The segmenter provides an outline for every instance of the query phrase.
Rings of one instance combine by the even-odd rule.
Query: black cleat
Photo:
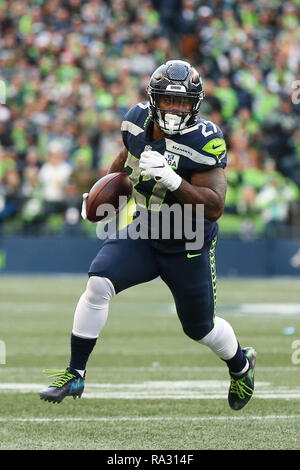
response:
[[[74,400],[78,397],[80,398],[83,392],[85,384],[85,380],[81,375],[71,368],[67,368],[66,370],[48,370],[42,371],[48,374],[51,374],[47,377],[57,377],[55,381],[50,385],[44,389],[40,391],[40,398],[43,400],[55,403],[59,403],[67,396],[73,396]]]
[[[241,350],[245,353],[245,354],[249,362],[249,368],[247,372],[241,376],[237,377],[231,374],[231,381],[229,390],[228,395],[228,400],[230,407],[234,410],[239,410],[243,408],[248,402],[251,398],[253,394],[254,390],[254,370],[256,362],[256,351],[252,347],[248,347]]]

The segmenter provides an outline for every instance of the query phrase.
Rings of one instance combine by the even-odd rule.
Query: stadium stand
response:
[[[41,0],[23,1],[0,0],[0,77],[6,93],[0,104],[0,230],[2,234],[34,234],[81,233],[94,236],[94,227],[80,220],[81,195],[105,172],[122,144],[119,130],[122,117],[133,104],[145,98],[145,87],[150,73],[162,62],[175,57],[190,60],[199,70],[204,78],[206,97],[201,109],[202,116],[219,124],[223,129],[228,145],[228,181],[227,208],[220,222],[221,235],[245,237],[272,237],[280,235],[299,236],[300,228],[300,94],[294,86],[300,75],[300,0],[281,2],[277,0],[232,1],[162,0],[145,1],[129,0]]]

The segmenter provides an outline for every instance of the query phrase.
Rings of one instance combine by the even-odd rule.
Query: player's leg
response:
[[[134,240],[127,238],[128,239],[109,240],[105,243],[92,263],[89,270],[89,278],[86,290],[82,295],[75,311],[71,341],[71,352],[70,367],[81,373],[85,370],[85,366],[100,333],[105,325],[108,316],[109,304],[112,297],[123,290],[135,285],[149,281],[155,278],[159,275],[158,268],[153,255],[152,249],[147,240],[140,239]]]
[[[254,378],[252,381],[252,373],[255,363],[255,351],[251,348],[242,349],[230,324],[222,318],[216,316],[216,280],[215,253],[216,239],[212,242],[203,246],[202,250],[198,252],[199,256],[187,257],[187,252],[167,257],[163,255],[160,260],[161,276],[170,288],[174,298],[178,315],[185,333],[191,338],[207,346],[220,358],[227,363],[232,381],[229,393],[229,404],[234,409],[240,409],[250,398],[253,392]],[[244,388],[242,382],[246,382]]]
[[[66,395],[81,396],[83,390],[86,365],[101,332],[106,322],[111,298],[117,293],[134,285],[152,280],[159,275],[152,249],[146,240],[141,239],[133,240],[129,238],[123,239],[107,239],[90,267],[86,289],[80,298],[75,311],[71,340],[71,354],[69,366],[65,371],[57,371],[57,379],[48,387],[40,392],[40,398],[59,403]]]

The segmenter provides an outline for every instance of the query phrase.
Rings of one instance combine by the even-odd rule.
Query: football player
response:
[[[52,402],[60,402],[67,396],[80,397],[84,389],[86,368],[88,359],[107,320],[110,299],[123,290],[160,276],[172,292],[178,316],[186,335],[199,343],[208,347],[227,364],[231,380],[228,395],[229,406],[237,411],[247,404],[254,391],[254,370],[257,354],[251,346],[242,349],[230,324],[225,320],[216,315],[216,278],[215,255],[218,227],[217,222],[224,210],[226,187],[224,169],[226,165],[226,146],[223,135],[218,126],[199,117],[199,107],[205,95],[200,74],[187,62],[180,60],[171,60],[156,69],[150,79],[147,89],[149,101],[140,103],[130,109],[123,120],[121,129],[124,147],[111,166],[110,172],[126,171],[133,184],[136,208],[151,214],[152,209],[177,203],[183,207],[188,204],[195,209],[199,205],[204,205],[204,242],[202,248],[194,251],[186,251],[186,239],[141,237],[134,239],[129,236],[108,237],[90,266],[87,286],[76,307],[71,338],[71,355],[69,365],[65,370],[53,371],[54,382],[40,392],[40,398]]]

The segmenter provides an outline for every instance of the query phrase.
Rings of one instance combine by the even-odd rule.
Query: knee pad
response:
[[[105,302],[107,302],[115,295],[115,291],[114,287],[112,283],[109,279],[102,277],[95,276],[91,276],[87,283],[85,294],[85,298],[88,303],[92,305],[101,305]]]
[[[75,311],[73,326],[73,330],[72,331],[74,335],[84,338],[97,338],[105,324],[107,319],[109,307],[109,301],[115,293],[112,282],[108,279],[95,276],[91,276],[87,283],[86,289],[80,298]]]

